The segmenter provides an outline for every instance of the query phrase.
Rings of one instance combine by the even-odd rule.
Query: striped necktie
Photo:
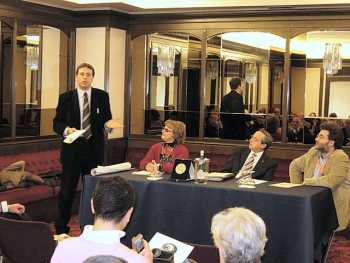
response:
[[[240,171],[241,173],[244,172],[248,172],[252,171],[254,164],[255,159],[257,155],[253,152],[249,157],[243,166]]]
[[[86,139],[88,139],[90,138],[92,134],[91,131],[90,114],[90,108],[89,104],[88,95],[86,91],[84,94],[83,112],[82,123],[82,129],[85,129],[85,131],[84,135]]]

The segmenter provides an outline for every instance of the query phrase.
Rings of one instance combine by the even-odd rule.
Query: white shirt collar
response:
[[[120,230],[94,230],[92,225],[86,225],[84,228],[83,232],[80,237],[86,240],[91,241],[97,243],[107,244],[111,244],[120,243],[120,239],[125,236],[125,232]]]
[[[88,98],[90,103],[91,93],[91,88],[92,90],[91,86],[89,89],[85,90],[83,90],[78,87],[77,89],[78,93],[79,100],[81,100],[83,97],[85,92],[87,92]]]

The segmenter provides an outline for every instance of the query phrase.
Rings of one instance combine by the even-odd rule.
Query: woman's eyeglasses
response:
[[[173,130],[169,128],[165,127],[164,127],[161,129],[165,132],[173,132]]]

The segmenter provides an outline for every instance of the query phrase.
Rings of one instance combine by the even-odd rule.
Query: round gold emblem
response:
[[[186,169],[186,165],[183,163],[179,163],[176,167],[175,169],[176,173],[180,175],[184,173],[185,173]]]

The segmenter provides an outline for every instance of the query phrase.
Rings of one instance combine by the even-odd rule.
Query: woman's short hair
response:
[[[245,208],[239,207],[226,209],[216,214],[212,219],[211,231],[212,233],[215,245],[221,249],[225,263],[238,263],[259,262],[261,257],[264,253],[264,248],[267,240],[266,233],[266,227],[264,221],[257,215],[253,212]]]
[[[184,143],[184,142],[186,138],[186,126],[183,122],[179,121],[171,120],[167,120],[164,125],[172,129],[173,131],[174,137],[177,143],[180,144]]]

